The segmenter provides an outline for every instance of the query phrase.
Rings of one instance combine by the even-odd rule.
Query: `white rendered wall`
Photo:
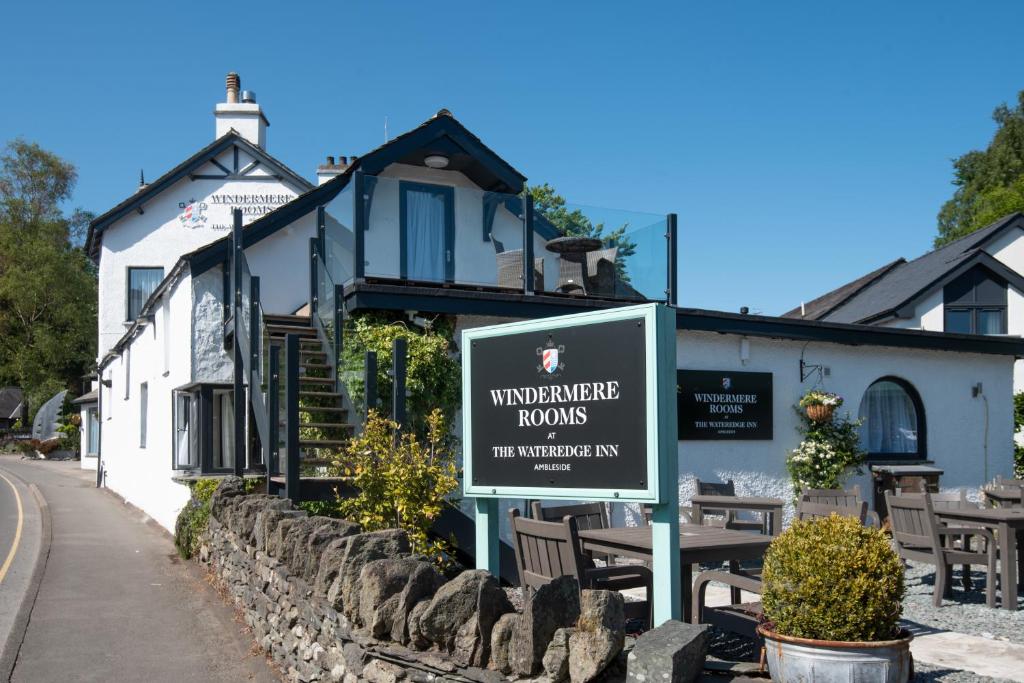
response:
[[[163,267],[165,276],[182,255],[229,234],[232,223],[231,210],[235,205],[221,201],[227,196],[244,195],[296,196],[298,189],[266,175],[263,171],[254,171],[251,179],[230,181],[182,179],[145,203],[142,214],[133,212],[109,226],[102,233],[99,268],[99,338],[98,357],[102,357],[123,335],[131,321],[127,321],[127,267]],[[206,220],[186,224],[180,219],[186,210],[181,206],[194,200],[206,208],[193,207],[193,212]],[[260,211],[282,205],[276,202],[268,205],[245,205],[245,211]],[[217,160],[230,169],[233,164],[232,151],[228,150]],[[207,164],[195,172],[201,174],[223,173],[215,165]],[[259,217],[257,213],[247,213],[243,219],[246,224]],[[252,160],[240,151],[240,167]]]
[[[289,225],[246,249],[245,254],[252,275],[260,278],[260,297],[264,312],[270,314],[292,314],[309,301],[309,239],[316,237],[316,210],[298,219]]]
[[[130,503],[140,508],[167,530],[172,531],[179,511],[189,498],[189,488],[173,482],[172,453],[173,424],[172,419],[172,390],[191,381],[189,345],[191,322],[190,308],[191,282],[186,275],[170,291],[170,302],[165,297],[156,309],[154,320],[143,329],[120,359],[115,359],[104,373],[112,382],[112,386],[104,391],[101,453],[105,485]],[[140,386],[144,381],[148,386],[147,435],[145,448],[140,446]],[[130,354],[128,398],[125,398],[126,360]],[[170,354],[165,354],[164,345],[168,339],[171,343]],[[169,306],[169,314],[163,313],[164,306]]]
[[[191,307],[191,344],[188,348],[191,358],[191,373],[190,380],[208,382],[233,382],[233,357],[224,347],[223,334],[224,313],[223,308],[223,270],[221,266],[217,266],[196,277],[191,279],[191,299],[188,303]]]
[[[929,294],[916,305],[913,317],[887,320],[880,326],[892,327],[904,329],[914,329],[930,331],[944,331],[944,312],[943,291],[941,287]]]

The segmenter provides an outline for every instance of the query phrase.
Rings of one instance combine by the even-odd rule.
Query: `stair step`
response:
[[[299,440],[300,447],[319,447],[344,446],[348,444],[348,440],[328,439],[305,440],[301,439]]]
[[[322,350],[316,350],[300,349],[300,356],[321,356],[326,357],[327,353]]]
[[[303,375],[299,379],[300,383],[306,382],[306,383],[329,384],[334,384],[334,379],[330,377],[319,377]]]
[[[300,428],[334,429],[354,429],[354,425],[349,424],[342,422],[336,422],[332,423],[328,422],[309,422],[307,423],[301,423]]]
[[[282,338],[288,334],[294,334],[300,337],[300,341],[304,341],[308,338],[312,338],[316,336],[316,331],[309,327],[268,325],[266,327],[269,334],[272,338]]]
[[[316,412],[347,413],[347,409],[341,407],[331,406],[299,406],[299,412],[311,413]]]
[[[334,398],[340,398],[341,394],[337,392],[328,392],[305,390],[300,387],[299,394],[300,398],[301,396],[320,397],[325,398],[329,397]]]
[[[264,314],[264,319],[268,321],[268,323],[276,323],[299,325],[311,325],[311,320],[309,316],[285,314]]]

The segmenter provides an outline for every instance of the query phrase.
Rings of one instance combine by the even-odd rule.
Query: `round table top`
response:
[[[580,253],[592,251],[599,249],[602,245],[601,239],[579,236],[565,236],[552,239],[546,243],[545,248],[549,251],[556,253]]]

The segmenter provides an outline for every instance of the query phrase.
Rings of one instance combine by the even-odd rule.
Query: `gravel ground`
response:
[[[934,566],[910,562],[906,575],[906,593],[903,616],[914,632],[921,628],[959,632],[992,639],[1024,644],[1024,601],[1018,600],[1019,609],[1015,612],[989,608],[985,604],[985,587],[987,578],[985,572],[971,571],[971,578],[974,585],[973,590],[965,591],[961,585],[962,575],[960,566],[954,569],[954,582],[953,598],[944,600],[942,606],[937,608],[931,604],[935,577]]]
[[[979,675],[972,672],[933,666],[915,662],[915,681],[950,683],[1014,683],[1008,679],[1000,679]]]

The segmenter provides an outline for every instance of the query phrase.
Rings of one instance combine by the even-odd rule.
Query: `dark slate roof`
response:
[[[812,300],[783,314],[782,317],[815,320],[820,320],[833,311],[843,305],[866,288],[897,266],[906,263],[905,259],[901,257],[857,279]]]
[[[1000,263],[984,250],[985,246],[1007,230],[1024,229],[1024,214],[1016,212],[964,237],[907,262],[896,261],[857,280],[813,300],[814,315],[808,310],[807,318],[841,323],[871,323],[895,314],[912,305],[951,277],[979,263],[1019,286],[1023,283],[1021,276]],[[800,308],[785,313],[785,317],[800,317]]]
[[[0,418],[18,418],[23,399],[23,395],[22,391],[19,387],[9,386],[0,388]]]
[[[93,258],[97,258],[102,232],[111,224],[142,205],[216,156],[236,145],[274,171],[279,177],[289,180],[301,190],[307,190],[313,186],[310,182],[287,167],[284,163],[269,155],[266,151],[250,142],[232,129],[222,136],[115,206],[90,222],[86,243],[86,251]]]
[[[98,401],[98,390],[94,389],[71,401],[72,404],[79,405],[97,403]]]

